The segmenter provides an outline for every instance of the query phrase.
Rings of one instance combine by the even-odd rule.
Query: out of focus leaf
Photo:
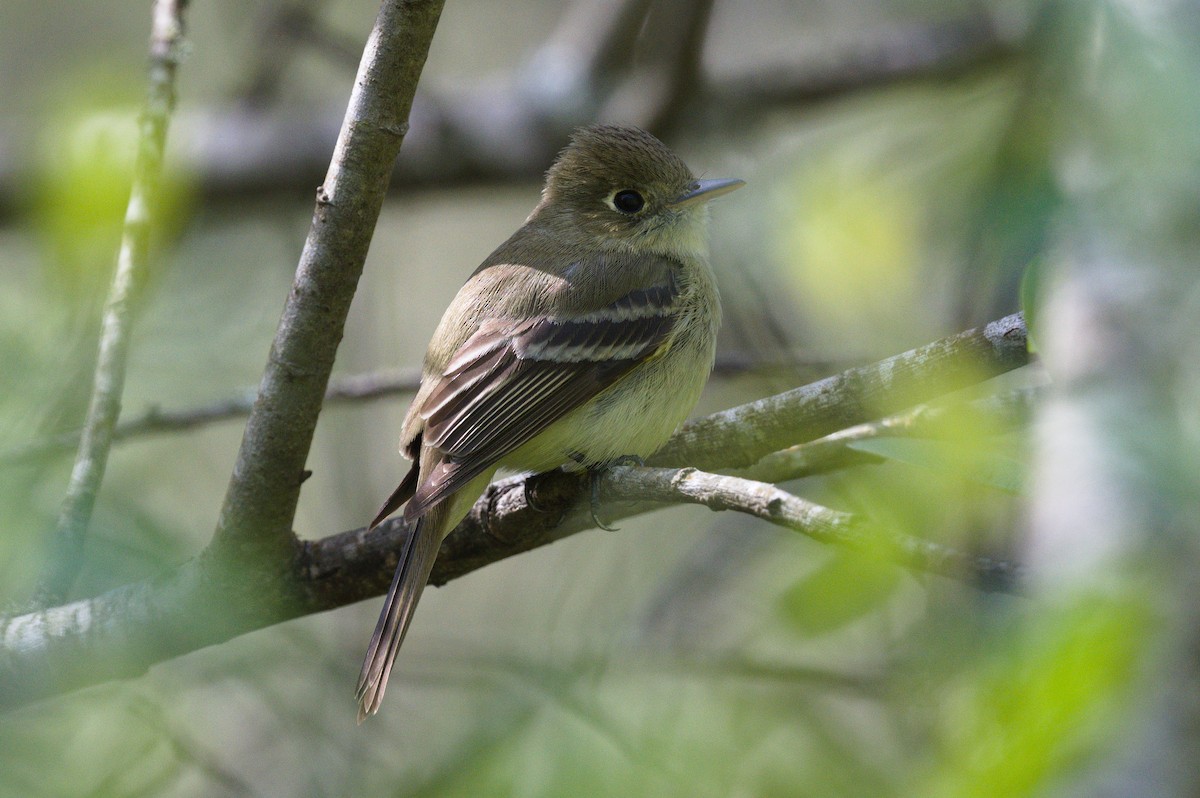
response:
[[[814,636],[836,631],[878,609],[892,593],[900,579],[900,569],[883,561],[852,553],[837,553],[815,570],[794,584],[780,599],[780,608],[787,622],[797,631],[806,636]]]
[[[1012,493],[1020,493],[1024,488],[1027,467],[1013,458],[994,451],[967,450],[955,443],[926,439],[883,437],[849,443],[847,447],[888,459],[925,468],[949,476],[968,479],[977,483]]]
[[[68,81],[65,89],[50,89],[47,94],[55,99],[39,134],[39,152],[34,171],[32,219],[46,254],[43,264],[48,283],[66,300],[96,305],[104,296],[120,240],[137,154],[141,81],[90,66],[85,80]],[[156,240],[173,236],[185,219],[191,189],[189,177],[166,163],[152,211]],[[78,87],[87,85],[86,94]]]
[[[943,689],[942,749],[931,782],[912,794],[936,798],[1004,798],[1045,793],[1041,788],[1066,769],[1076,764],[1099,741],[1118,730],[1116,714],[1129,697],[1139,662],[1154,626],[1144,601],[1114,599],[1085,599],[1025,624],[1014,640],[986,660],[983,673],[964,673],[959,683]]]
[[[1022,276],[1020,287],[1020,306],[1024,316],[1027,333],[1028,348],[1030,352],[1037,352],[1036,339],[1040,307],[1040,301],[1044,287],[1044,280],[1047,269],[1046,259],[1042,256],[1033,259],[1026,267]]]
[[[796,297],[803,303],[804,313],[828,334],[851,341],[911,328],[914,308],[920,305],[923,290],[918,267],[921,248],[921,205],[912,194],[913,187],[891,175],[883,165],[850,164],[830,154],[829,159],[807,164],[793,176],[795,195],[782,203],[795,215],[789,224],[781,225],[776,243],[783,274],[791,280]],[[862,324],[863,318],[873,319],[870,327]]]
[[[161,705],[138,695],[112,688],[101,689],[50,705],[35,713],[27,710],[8,714],[0,723],[0,750],[5,751],[4,767],[0,769],[0,794],[8,796],[119,796],[163,794],[163,785],[177,783],[183,764],[170,739],[163,733]],[[54,754],[64,761],[51,767],[48,763]]]

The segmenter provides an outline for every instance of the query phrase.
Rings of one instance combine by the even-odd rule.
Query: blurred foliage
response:
[[[1012,493],[1019,493],[1024,483],[1028,468],[1028,463],[1002,453],[1003,443],[994,437],[987,446],[978,445],[974,447],[963,445],[967,435],[946,440],[920,440],[908,438],[882,438],[851,442],[848,448],[873,454],[887,459],[923,467],[945,477],[956,476],[985,486]]]
[[[0,795],[845,796],[1054,796],[1072,775],[1112,755],[1141,697],[1164,623],[1151,578],[1103,595],[1067,595],[1058,604],[982,594],[962,584],[908,573],[868,553],[832,552],[791,533],[729,517],[670,511],[614,535],[589,534],[484,570],[426,597],[382,716],[354,727],[352,681],[377,608],[374,602],[286,624],[163,664],[138,680],[99,687],[0,717]],[[707,142],[677,141],[699,169],[748,178],[749,188],[714,209],[714,251],[730,316],[727,334],[843,361],[889,354],[1024,306],[1036,336],[1058,229],[1080,184],[1125,196],[1099,215],[1118,237],[1136,224],[1154,223],[1163,248],[1194,240],[1197,110],[1182,99],[1197,60],[1194,41],[1166,24],[1167,13],[1120,3],[1046,3],[1021,58],[952,78],[916,81],[745,120]],[[36,169],[24,213],[0,232],[0,447],[78,425],[86,401],[99,309],[111,270],[126,200],[142,76],[119,67],[61,65],[29,48],[50,76],[30,125]],[[169,178],[154,279],[131,367],[126,409],[223,397],[256,379],[311,211],[311,197],[198,208],[186,178]],[[852,445],[884,462],[796,483],[797,493],[915,536],[982,553],[1016,556],[1021,549],[1029,440],[962,418],[931,437],[885,436]],[[454,285],[537,201],[533,185],[483,191],[465,186],[395,199],[385,211],[340,360],[357,369],[415,359]],[[158,573],[199,550],[210,533],[240,433],[233,423],[192,434],[128,442],[115,451],[90,535],[80,596]],[[360,525],[398,470],[391,443],[404,401],[325,413],[296,529],[310,537]],[[53,523],[69,463],[54,459],[0,470],[0,603],[16,607],[41,572],[41,539]],[[713,59],[745,64],[759,40],[774,36],[781,51],[803,38],[848,31],[879,14],[950,15],[971,3],[839,4],[795,1],[715,11],[738,48],[715,46]],[[240,5],[195,6],[193,97],[226,101],[255,42]],[[479,3],[448,9],[430,81],[470,64],[509,65],[536,42],[506,26],[504,54],[480,46],[496,25]],[[1121,430],[1161,458],[1141,479],[1158,491],[1172,531],[1194,534],[1194,502],[1177,440],[1137,418]],[[1163,331],[1182,354],[1174,405],[1193,441],[1200,430],[1195,322],[1176,317]],[[309,51],[302,65],[336,101],[353,76]],[[357,36],[376,4],[334,3],[328,15]],[[756,384],[714,384],[707,409],[753,398]],[[1087,110],[1130,101],[1141,111],[1098,129]],[[525,25],[550,25],[557,3],[521,4]],[[119,15],[141,20],[141,8],[115,8],[97,37],[114,36]],[[1102,147],[1083,152],[1068,145],[1084,130],[1099,129]],[[316,107],[312,82],[295,79],[287,94]],[[1025,3],[996,3],[997,15],[1024,18]],[[1098,64],[1092,84],[1078,85],[1079,63]],[[1199,318],[1200,291],[1180,299]]]
[[[63,306],[48,300],[40,275],[12,271],[5,274],[6,291],[0,291],[0,359],[5,385],[20,388],[0,391],[0,449],[19,445],[56,422],[65,377],[72,376],[70,348],[62,352],[63,341],[54,337],[68,327]],[[69,464],[50,462],[0,469],[0,508],[6,529],[0,537],[0,605],[27,596],[41,568],[40,537],[52,524]]]
[[[4,768],[0,769],[0,794],[33,798],[69,795],[120,796],[124,797],[161,795],[177,782],[186,764],[166,729],[163,704],[129,690],[115,696],[113,690],[100,690],[82,707],[69,703],[32,716],[30,710],[15,713],[0,724],[0,750],[5,751]],[[48,767],[46,753],[54,750],[64,766]]]
[[[22,209],[21,228],[28,232],[32,257],[13,256],[4,280],[9,290],[0,295],[0,351],[6,383],[21,387],[0,396],[0,449],[18,446],[34,437],[78,428],[82,422],[91,388],[100,314],[116,262],[134,166],[142,75],[125,75],[101,62],[60,74],[44,90],[27,206]],[[9,528],[0,545],[0,601],[24,598],[42,568],[42,541],[53,526],[68,461],[47,458],[4,469],[0,476],[0,505]],[[154,528],[158,555],[141,552],[159,565],[179,560],[180,540],[166,537],[134,501],[110,516],[103,505],[93,525],[97,574],[121,562],[100,585],[110,586],[147,573],[145,557],[133,555]],[[180,232],[189,216],[190,181],[176,170],[168,170],[160,184],[155,206],[150,279],[145,294],[157,284],[164,261],[163,250]],[[106,533],[109,527],[133,533],[124,543]],[[106,555],[107,544],[115,544],[121,555]]]
[[[855,553],[836,553],[825,563],[801,579],[781,596],[780,608],[789,624],[800,634],[809,637],[839,630],[848,624],[880,609],[894,593],[901,576],[898,569],[882,560]]]
[[[796,280],[795,291],[813,316],[812,323],[819,328],[853,336],[864,316],[872,318],[882,331],[906,329],[910,323],[910,314],[922,301],[919,267],[923,248],[919,216],[921,205],[906,186],[896,185],[904,175],[895,175],[889,164],[877,163],[873,175],[851,154],[837,151],[836,157],[849,163],[820,162],[800,173],[794,200],[781,202],[779,207],[796,209],[798,215],[782,232],[780,259],[783,273]]]
[[[1115,743],[1114,732],[1122,726],[1122,713],[1131,698],[1140,663],[1157,628],[1150,604],[1135,593],[1123,599],[1082,595],[1069,604],[1022,620],[994,638],[981,660],[959,673],[944,687],[931,774],[912,794],[937,798],[995,798],[1046,793],[1057,778],[1087,765]]]
[[[1046,273],[1050,267],[1045,257],[1037,257],[1028,263],[1021,278],[1019,293],[1021,310],[1026,321],[1029,350],[1034,353],[1038,352],[1037,340],[1040,324],[1041,300],[1046,290]]]
[[[29,221],[43,250],[42,266],[48,290],[63,299],[84,308],[94,308],[103,299],[114,263],[128,200],[137,146],[139,110],[143,92],[144,76],[123,74],[100,63],[61,75],[44,92],[37,151]],[[155,208],[155,235],[160,242],[175,237],[188,215],[189,182],[186,176],[168,167],[161,182]]]

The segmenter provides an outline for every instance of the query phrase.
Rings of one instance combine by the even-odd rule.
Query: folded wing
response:
[[[497,320],[484,325],[455,354],[421,408],[423,444],[440,455],[406,506],[405,515],[410,520],[420,515],[574,409],[580,407],[612,385],[639,364],[657,354],[671,334],[678,291],[673,279],[663,284],[632,291],[602,309],[568,318],[546,316],[518,321]]]

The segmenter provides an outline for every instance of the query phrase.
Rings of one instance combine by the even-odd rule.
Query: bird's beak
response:
[[[674,200],[668,203],[668,207],[675,209],[682,208],[705,202],[719,196],[735,190],[746,184],[744,180],[734,178],[725,179],[700,180],[693,184],[689,190]]]

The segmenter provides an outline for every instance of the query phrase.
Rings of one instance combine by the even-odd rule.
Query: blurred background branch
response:
[[[201,406],[173,409],[153,407],[138,415],[118,423],[112,434],[113,443],[141,436],[189,430],[224,421],[244,418],[252,411],[257,389],[247,387],[230,398]],[[397,370],[384,370],[340,377],[331,377],[325,396],[324,406],[392,398],[415,392],[421,379],[419,367]],[[719,354],[713,370],[714,378],[765,373],[821,373],[834,370],[839,364],[826,360],[813,359],[800,352],[780,357],[770,357],[754,352],[726,352]],[[0,451],[0,467],[19,465],[72,451],[78,445],[81,432],[73,430],[26,442]]]
[[[791,53],[791,60],[778,59],[717,77],[706,73],[702,59],[711,3],[580,0],[568,7],[559,26],[513,75],[465,89],[431,88],[418,92],[410,119],[411,140],[397,160],[391,184],[395,191],[538,179],[574,127],[594,119],[610,119],[644,126],[657,132],[669,131],[679,120],[693,115],[745,125],[777,108],[813,102],[902,81],[966,72],[1017,54],[1020,43],[983,8],[956,19],[865,28]],[[264,26],[266,46],[238,105],[209,110],[193,107],[180,112],[171,160],[195,179],[198,192],[210,202],[311,191],[320,179],[341,120],[338,108],[294,110],[273,101],[290,62],[300,48],[313,48],[337,65],[350,65],[349,46],[327,32],[315,3],[282,4]],[[28,160],[18,156],[25,143],[0,139],[0,220],[10,216],[23,195],[16,187],[28,183]],[[640,58],[633,57],[639,41],[656,43]]]
[[[50,567],[38,587],[34,601],[43,607],[60,602],[70,589],[83,563],[84,540],[106,467],[120,411],[133,328],[150,270],[151,240],[161,209],[160,189],[168,126],[176,101],[175,77],[182,46],[186,0],[156,0],[153,6],[150,42],[148,90],[138,125],[138,142],[132,182],[113,279],[104,307],[90,403],[79,438],[79,447],[51,543]]]

